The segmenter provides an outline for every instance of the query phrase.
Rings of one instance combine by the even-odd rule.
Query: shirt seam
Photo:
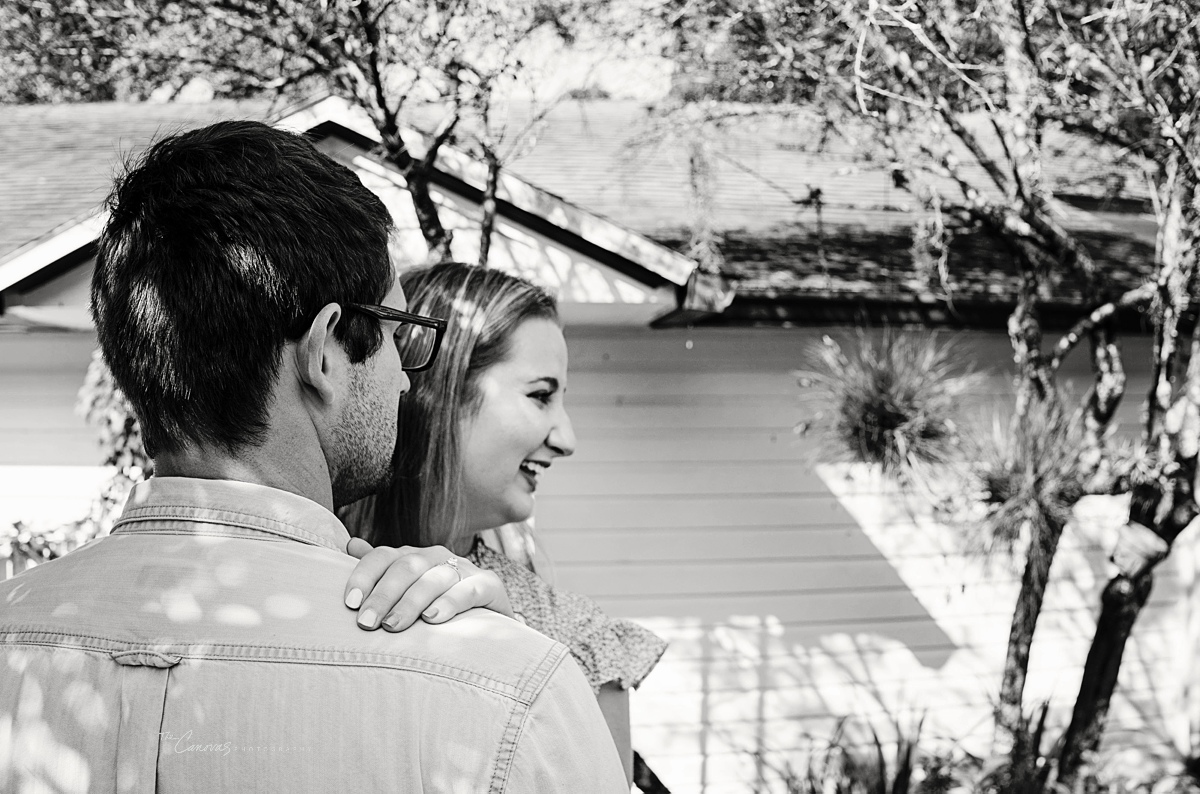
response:
[[[164,526],[145,528],[131,527],[127,525],[121,527],[121,532],[112,533],[119,536],[131,536],[135,534],[150,535],[195,536],[204,536],[256,540],[279,543],[290,541],[312,547],[317,547],[337,553],[346,554],[330,544],[282,534],[266,528],[257,528],[236,524],[230,524],[213,521],[207,522],[195,520],[186,520],[193,524],[215,524],[229,529],[224,531],[204,531],[203,529],[179,528]],[[178,520],[182,521],[186,519],[157,519],[161,520]],[[243,530],[239,532],[230,530]]]
[[[528,702],[522,702],[523,708],[514,708],[501,740],[501,746],[497,756],[497,763],[489,794],[504,794],[511,776],[512,768],[522,736],[534,703],[541,694],[567,655],[565,647],[558,647],[555,654],[547,654],[530,680],[538,679],[537,673],[545,667],[545,674],[540,677],[535,690]]]
[[[258,514],[223,508],[170,504],[156,504],[149,507],[129,508],[114,525],[112,534],[120,534],[120,529],[129,532],[154,533],[157,529],[129,526],[135,523],[163,520],[181,520],[193,523],[203,523],[244,528],[249,530],[265,532],[289,538],[303,539],[313,544],[339,551],[335,544],[317,534],[288,523],[265,517]],[[164,511],[172,510],[187,511],[179,514]]]
[[[132,642],[91,635],[60,632],[0,629],[0,646],[30,646],[67,648],[107,655],[118,649],[148,649],[179,656],[185,659],[313,665],[335,667],[368,667],[403,670],[444,678],[498,694],[516,702],[529,705],[541,688],[535,685],[532,697],[528,686],[520,686],[493,679],[474,671],[439,662],[424,662],[414,659],[399,659],[375,652],[340,649],[317,649],[283,645],[204,645],[204,653],[189,651],[190,646],[173,643]],[[273,650],[304,654],[338,654],[361,655],[368,658],[335,660],[311,658],[294,658],[237,653],[242,649],[266,651]],[[546,665],[547,660],[563,654],[566,650],[560,646],[548,652],[529,678],[536,680],[538,671]],[[81,640],[93,640],[113,647],[95,647]],[[455,677],[452,672],[462,674]]]

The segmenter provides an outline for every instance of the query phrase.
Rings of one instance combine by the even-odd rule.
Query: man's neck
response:
[[[191,447],[181,451],[161,454],[154,459],[155,476],[172,476],[239,481],[267,486],[293,493],[314,501],[332,511],[333,507],[332,487],[323,456],[314,461],[303,455],[273,454],[269,447],[244,448],[234,455],[221,451]]]

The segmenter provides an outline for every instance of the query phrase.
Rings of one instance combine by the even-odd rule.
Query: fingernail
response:
[[[367,609],[360,612],[357,623],[364,628],[374,628],[376,627],[378,615],[373,609]]]
[[[440,610],[438,607],[431,607],[422,613],[422,614],[425,619],[430,620],[436,619],[438,617]]]
[[[345,603],[348,608],[357,609],[361,606],[363,599],[363,593],[359,588],[354,588],[346,595]]]
[[[382,622],[385,627],[394,631],[400,622],[400,616],[396,614],[389,614]]]

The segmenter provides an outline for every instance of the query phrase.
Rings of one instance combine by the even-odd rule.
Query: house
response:
[[[554,470],[541,489],[535,522],[556,583],[592,596],[612,614],[636,619],[671,640],[671,650],[633,699],[634,745],[672,792],[783,791],[782,778],[829,738],[839,717],[853,715],[858,734],[911,732],[922,716],[926,743],[984,753],[1019,573],[972,558],[925,504],[859,467],[822,463],[813,439],[792,431],[815,407],[795,376],[814,341],[860,318],[966,328],[961,344],[989,375],[970,400],[983,407],[1011,390],[1004,325],[1012,270],[1000,255],[968,237],[955,244],[957,282],[934,290],[913,273],[906,234],[913,210],[886,174],[862,171],[849,151],[810,152],[794,143],[807,133],[782,121],[727,129],[713,143],[719,176],[711,214],[725,240],[723,273],[736,295],[720,317],[681,310],[698,265],[683,254],[689,217],[686,151],[669,141],[631,146],[651,126],[645,109],[633,103],[566,103],[539,125],[536,147],[512,163],[502,182],[494,264],[528,274],[561,293],[571,361],[570,410],[580,442],[576,456]],[[373,130],[342,102],[328,98],[299,108],[220,102],[204,105],[101,105],[6,108],[0,138],[11,158],[0,173],[0,520],[55,521],[83,510],[98,472],[92,433],[71,409],[95,342],[83,308],[101,201],[121,152],[142,147],[155,133],[230,117],[269,118],[318,135],[322,149],[352,166],[392,209],[402,230],[401,249],[414,261],[424,255],[400,176],[372,155]],[[1164,760],[1194,751],[1200,716],[1197,694],[1196,543],[1189,529],[1162,570],[1128,652],[1105,746],[1105,754]],[[1064,540],[1033,651],[1027,702],[1051,701],[1057,725],[1074,699],[1121,506],[1090,501]],[[1111,243],[1108,256],[1136,277],[1153,252],[1152,221],[1079,193],[1065,211],[1073,227]],[[461,258],[472,259],[481,178],[478,165],[453,151],[439,161],[436,196]],[[1120,422],[1137,425],[1136,397],[1148,388],[1148,339],[1135,333],[1125,340],[1130,385]],[[1064,367],[1082,382],[1088,365],[1076,355]]]

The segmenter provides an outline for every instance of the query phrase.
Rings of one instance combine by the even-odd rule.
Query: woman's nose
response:
[[[547,439],[547,445],[560,456],[571,456],[575,450],[576,439],[571,421],[565,409],[560,407],[557,418]]]

